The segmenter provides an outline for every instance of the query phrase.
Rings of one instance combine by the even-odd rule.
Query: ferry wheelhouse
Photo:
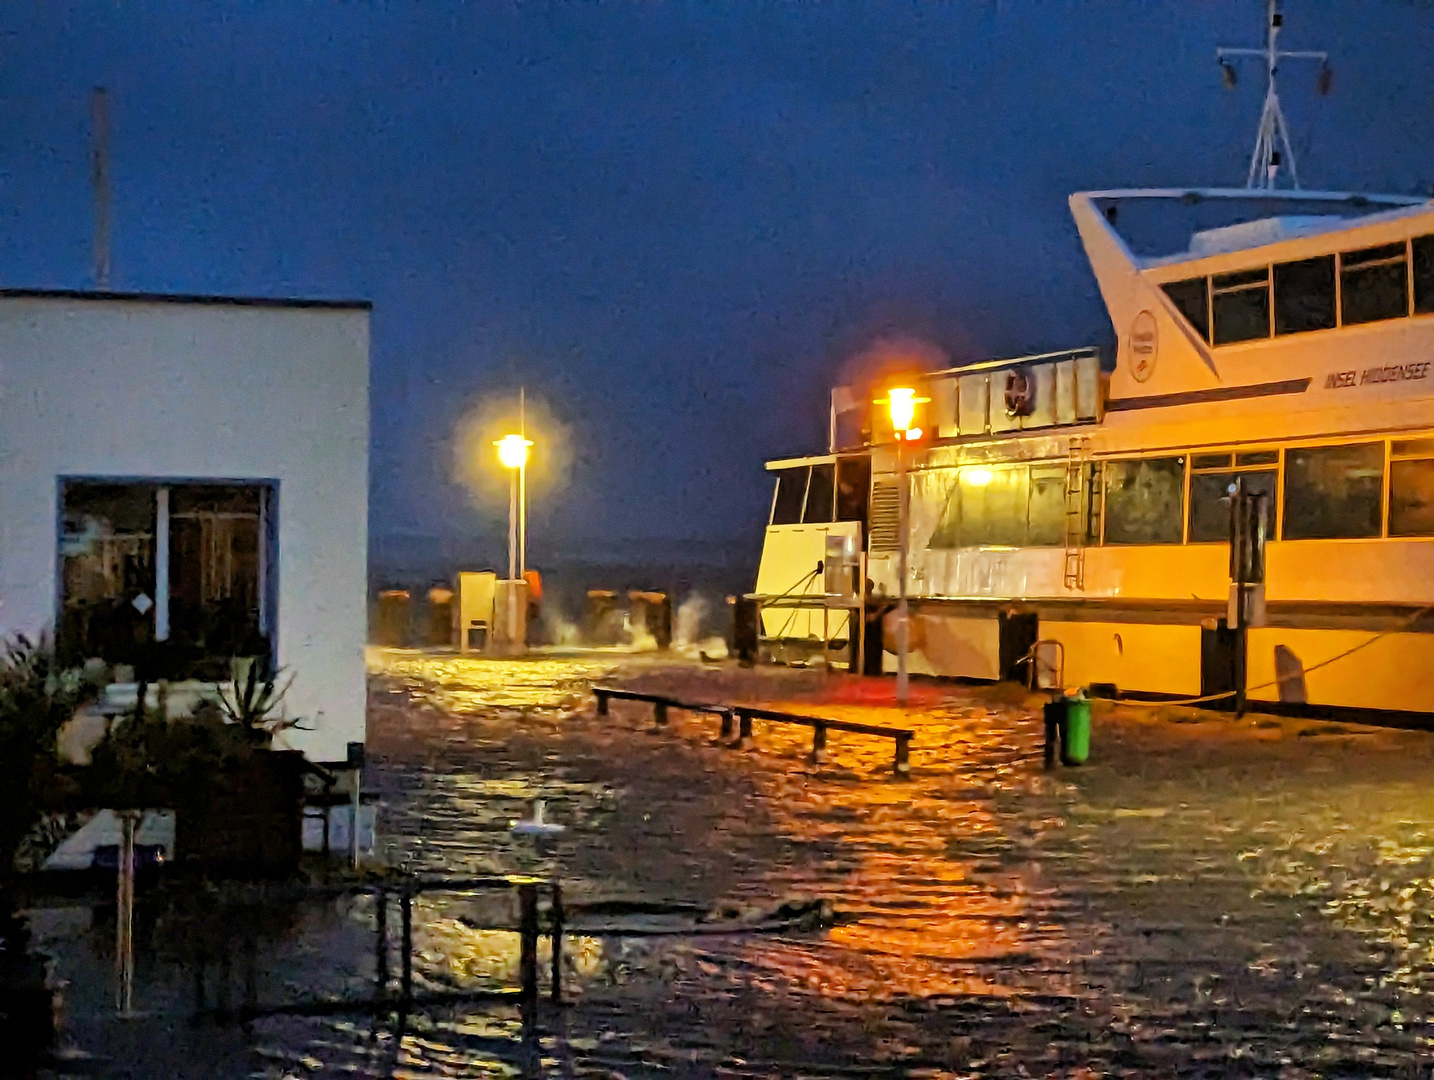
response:
[[[1129,695],[1249,701],[1319,711],[1434,715],[1434,331],[1434,202],[1404,196],[1248,189],[1100,191],[1073,195],[1069,203],[1116,335],[1113,357],[1094,349],[993,361],[919,377],[921,441],[900,446],[871,388],[835,390],[829,453],[772,462],[774,497],[755,589],[770,656],[844,643],[856,615],[817,568],[843,547],[857,552],[878,594],[897,596],[901,479],[906,484],[911,671],[984,680],[1018,676],[1033,657],[1039,679]],[[1150,224],[1170,210],[1196,223],[1176,239]]]

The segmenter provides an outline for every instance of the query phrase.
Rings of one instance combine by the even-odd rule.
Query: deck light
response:
[[[903,707],[907,704],[909,688],[907,658],[909,637],[908,572],[908,502],[907,463],[902,444],[919,440],[923,434],[922,428],[914,426],[917,405],[928,402],[930,398],[917,396],[916,389],[909,387],[895,387],[888,390],[887,397],[874,403],[887,405],[896,440],[897,448],[899,561],[898,566],[897,651],[898,662],[896,692],[897,704]]]

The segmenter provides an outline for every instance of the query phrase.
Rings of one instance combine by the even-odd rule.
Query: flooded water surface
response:
[[[792,901],[829,901],[832,925],[619,937],[584,934],[580,913],[566,947],[567,1008],[543,1007],[537,1044],[522,1045],[516,1012],[502,1005],[416,1009],[399,1030],[391,1017],[260,1018],[246,1026],[189,1020],[197,991],[182,919],[148,930],[155,956],[141,962],[137,995],[152,1017],[126,1024],[83,1017],[105,1014],[103,936],[102,916],[37,913],[40,940],[67,979],[69,1044],[96,1055],[83,1074],[148,1075],[146,1061],[175,1075],[298,1076],[327,1072],[401,1076],[1426,1076],[1430,1057],[1429,991],[1434,990],[1434,737],[1308,722],[1211,720],[1170,710],[1098,710],[1089,765],[1046,772],[1037,703],[1005,690],[926,687],[902,724],[916,729],[910,778],[893,776],[891,741],[832,732],[827,763],[811,764],[808,729],[758,724],[752,751],[719,744],[717,718],[681,712],[656,730],[647,705],[614,702],[609,716],[594,715],[588,686],[614,679],[706,699],[800,703],[801,710],[886,724],[899,719],[866,685],[812,673],[672,666],[605,654],[493,662],[388,651],[373,655],[369,784],[379,790],[385,859],[421,875],[529,874],[560,879],[572,905],[618,899],[716,913],[717,923],[648,917],[643,929],[729,929],[733,920],[763,922]],[[372,898],[293,902],[252,942],[212,941],[203,993],[270,1002],[368,987],[375,969]],[[516,913],[507,894],[432,893],[414,905],[414,983],[420,992],[513,984],[518,964]],[[544,839],[510,832],[538,797],[564,832]]]

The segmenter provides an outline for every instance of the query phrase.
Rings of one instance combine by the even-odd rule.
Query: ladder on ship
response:
[[[1090,464],[1089,437],[1075,437],[1070,439],[1065,482],[1065,538],[1064,585],[1067,590],[1083,590],[1085,586],[1085,554],[1089,536],[1097,534],[1096,525],[1098,473]]]

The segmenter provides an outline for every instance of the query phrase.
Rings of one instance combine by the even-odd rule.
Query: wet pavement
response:
[[[418,1010],[397,1036],[388,1018],[261,1019],[248,1026],[193,1023],[193,952],[176,916],[149,928],[136,991],[148,1020],[104,1021],[104,921],[52,913],[37,918],[42,942],[69,980],[67,1040],[98,1057],[76,1075],[300,1076],[331,1071],[361,1075],[766,1076],[1431,1076],[1429,992],[1434,989],[1434,735],[1304,721],[1234,720],[1182,709],[1097,708],[1090,764],[1048,773],[1041,765],[1039,702],[1013,689],[918,685],[911,777],[892,777],[890,741],[832,732],[826,764],[809,763],[809,731],[759,723],[751,752],[717,744],[717,719],[675,712],[668,728],[654,731],[646,706],[614,702],[610,717],[594,716],[587,687],[599,678],[706,699],[783,703],[834,717],[893,723],[889,684],[781,669],[687,666],[611,653],[492,662],[391,651],[372,654],[369,785],[379,789],[387,860],[422,874],[529,873],[560,877],[571,899],[626,898],[767,911],[790,899],[829,899],[838,924],[822,932],[570,940],[567,1010],[543,1010],[537,1047],[522,1048],[515,1012],[499,1007]],[[251,943],[209,942],[207,995],[246,994],[264,1002],[361,988],[372,975],[372,901],[361,899],[286,907]],[[417,903],[415,981],[422,990],[512,984],[518,963],[513,913],[502,900],[440,893]],[[513,836],[508,827],[540,796],[566,831],[550,841]]]

